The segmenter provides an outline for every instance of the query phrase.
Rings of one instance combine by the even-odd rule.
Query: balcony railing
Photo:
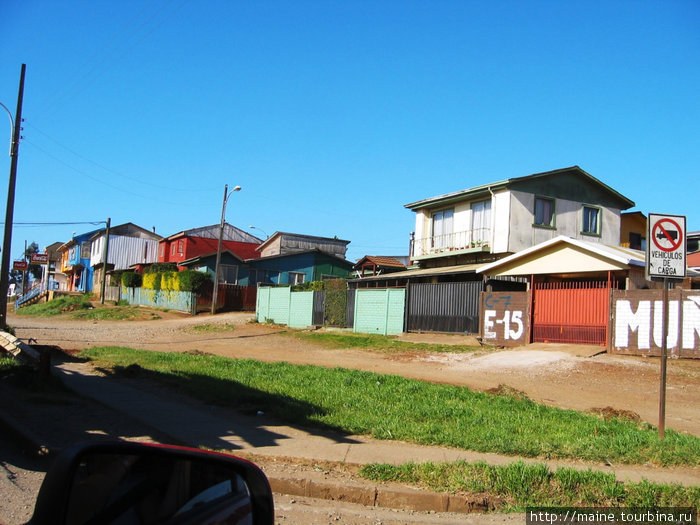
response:
[[[411,254],[412,258],[418,258],[426,256],[439,255],[448,255],[452,252],[479,251],[483,251],[489,248],[491,240],[491,232],[490,228],[475,229],[421,238],[413,239],[411,243]]]

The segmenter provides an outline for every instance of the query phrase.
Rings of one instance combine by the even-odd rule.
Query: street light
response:
[[[265,231],[253,225],[251,225],[250,224],[249,229],[255,229],[260,231],[265,235],[266,239],[269,238]]]
[[[241,186],[235,186],[229,193],[228,189],[228,185],[225,185],[224,196],[223,200],[221,217],[216,258],[215,268],[214,285],[212,299],[211,313],[212,315],[216,313],[216,308],[218,296],[219,272],[223,238],[223,233],[225,221],[225,212],[228,199],[233,192],[241,191]]]

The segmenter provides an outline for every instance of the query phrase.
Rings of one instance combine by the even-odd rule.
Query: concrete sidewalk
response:
[[[278,424],[262,414],[258,416],[244,416],[232,410],[212,406],[168,392],[166,397],[161,393],[149,392],[131,385],[126,381],[100,375],[88,364],[76,362],[63,362],[54,367],[54,372],[68,388],[156,428],[179,444],[263,455],[356,464],[379,463],[401,464],[406,462],[481,461],[500,465],[510,463],[518,459],[509,456],[460,450],[444,447],[416,445],[402,442],[377,440],[362,436],[351,436],[311,429],[305,429]],[[700,468],[662,468],[640,465],[595,465],[581,462],[525,459],[525,463],[547,463],[552,468],[566,466],[584,469],[589,468],[614,473],[620,481],[640,481],[644,479],[655,482],[700,485]]]

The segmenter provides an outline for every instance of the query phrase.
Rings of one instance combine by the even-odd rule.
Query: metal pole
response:
[[[669,315],[668,278],[664,277],[663,282],[663,308],[664,312],[662,326],[662,342],[660,372],[660,392],[659,415],[659,438],[663,440],[665,435],[665,416],[666,394],[667,342],[667,336],[669,321]]]
[[[214,315],[216,311],[218,296],[219,271],[222,247],[223,233],[225,218],[225,211],[228,194],[228,185],[225,186],[220,224],[219,230],[218,241],[216,256],[214,282],[211,310],[211,314]]]
[[[0,269],[0,329],[4,330],[7,326],[7,294],[9,283],[9,274],[14,207],[16,178],[20,135],[22,119],[21,115],[22,111],[24,84],[26,65],[22,64],[21,68],[17,107],[14,120],[12,144],[10,153],[11,157],[11,163],[8,188],[7,202],[5,224],[4,239],[2,247],[2,261]]]

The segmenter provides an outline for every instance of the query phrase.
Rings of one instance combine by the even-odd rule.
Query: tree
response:
[[[31,256],[36,253],[39,253],[39,247],[36,242],[32,242],[26,249],[24,253],[25,260],[31,261]],[[29,271],[36,280],[41,279],[43,271],[41,265],[33,264],[29,263]]]

